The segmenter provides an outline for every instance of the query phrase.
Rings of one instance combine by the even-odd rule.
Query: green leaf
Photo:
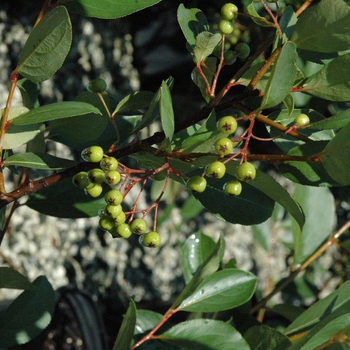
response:
[[[295,44],[291,42],[287,42],[287,43],[283,45],[282,49],[272,67],[268,82],[264,91],[264,96],[260,108],[263,109],[274,107],[280,103],[286,98],[290,91],[294,83],[296,76],[297,72],[296,63],[297,57]]]
[[[279,24],[283,34],[283,38],[284,42],[290,39],[294,30],[296,22],[297,22],[297,17],[292,7],[290,6],[286,6],[280,19]]]
[[[160,114],[162,126],[166,138],[169,145],[172,140],[174,133],[175,128],[174,113],[172,104],[172,100],[169,87],[165,81],[163,81],[160,90]]]
[[[215,243],[209,236],[205,235],[200,231],[194,233],[187,238],[184,244],[181,249],[181,263],[185,280],[187,284],[193,276],[197,270],[204,262],[208,257],[211,252],[215,247]]]
[[[231,309],[243,304],[250,300],[256,288],[257,282],[257,277],[248,272],[233,268],[228,268],[223,270],[215,272],[211,275],[205,278],[191,295],[182,301],[182,303],[178,306],[182,311],[205,312],[216,312]]]
[[[59,102],[39,107],[17,117],[12,120],[12,125],[27,125],[46,122],[59,119],[89,114],[90,113],[101,115],[100,110],[91,104],[84,102],[68,101],[70,102]]]
[[[52,170],[61,171],[74,166],[78,163],[77,162],[70,160],[57,157],[51,155],[46,153],[39,153],[37,154],[29,152],[28,153],[16,154],[9,157],[3,162],[4,166],[19,166],[29,168],[48,170]]]
[[[18,272],[10,268],[6,267],[0,267],[0,288],[18,289],[31,290],[38,290],[39,288],[28,281],[28,279]]]
[[[130,0],[126,1],[122,0],[99,0],[97,4],[95,0],[60,0],[59,3],[65,5],[69,11],[85,16],[89,17],[93,17],[105,19],[113,19],[123,17],[159,3],[162,0]]]
[[[163,320],[163,315],[159,313],[149,310],[137,310],[137,316],[135,326],[135,335],[144,333],[152,329]]]
[[[124,97],[117,105],[112,115],[129,115],[142,114],[141,109],[148,108],[155,94],[153,92],[145,91],[138,91]]]
[[[294,109],[294,98],[292,94],[288,94],[284,100],[283,101],[284,104],[288,113],[288,117],[290,116]]]
[[[38,96],[40,92],[40,87],[39,83],[35,83],[29,80],[24,78],[17,81],[17,86],[21,94],[22,98],[23,106],[29,108],[27,109],[31,109],[38,108],[39,106]]]
[[[306,219],[305,224],[302,230],[297,226],[295,221],[292,222],[292,228],[294,240],[294,264],[300,264],[303,262],[322,244],[324,240],[330,236],[334,224],[335,206],[333,196],[328,188],[321,188],[297,185],[295,187],[294,196],[304,210]]]
[[[217,271],[220,265],[225,249],[225,242],[221,234],[220,237],[214,248],[204,262],[199,267],[194,275],[187,285],[182,291],[171,307],[171,309],[175,309],[184,300],[192,294],[196,289],[203,279]]]
[[[350,129],[350,122],[344,128],[339,131],[336,135],[327,145],[324,149],[320,157],[322,163],[330,176],[337,182],[342,185],[349,185],[350,183],[349,170],[350,172],[350,159],[349,155],[350,149],[350,141],[349,137]]]
[[[202,32],[209,30],[209,25],[205,15],[204,15],[202,11],[196,8],[187,9],[183,4],[180,4],[177,11],[177,16],[178,22],[183,33],[187,41],[191,46],[195,46],[196,41],[196,37]]]
[[[259,15],[254,6],[253,3],[247,6],[247,11],[248,13],[251,17],[254,22],[259,25],[265,27],[271,27],[272,25],[272,23],[270,23],[263,17]]]
[[[102,194],[100,198],[92,198],[85,195],[84,191],[73,185],[71,179],[66,179],[54,184],[35,193],[30,194],[28,199],[25,204],[29,207],[43,214],[63,218],[78,218],[95,217],[99,209],[105,206],[105,202]],[[111,188],[106,186],[104,192]]]
[[[44,276],[40,276],[32,283],[38,290],[26,290],[17,298],[16,298],[4,312],[0,314],[0,347],[5,348],[26,343],[35,337],[47,327],[51,320],[55,304],[55,294],[51,285]]]
[[[329,53],[343,51],[347,50],[350,45],[350,9],[343,0],[322,0],[317,4],[306,9],[301,15],[296,24],[292,39],[299,49]]]
[[[303,86],[302,91],[320,98],[332,101],[349,101],[350,87],[348,77],[350,73],[350,54],[345,54],[345,55],[337,57],[308,79]]]
[[[132,342],[133,338],[136,322],[137,313],[136,306],[133,300],[131,298],[129,305],[129,307],[125,315],[116,340],[114,345],[113,350],[129,350],[131,345],[131,340]]]
[[[205,319],[196,319],[177,324],[159,336],[160,339],[185,349],[200,350],[230,350],[234,349],[249,350],[250,348],[240,333],[228,324],[221,321]]]
[[[209,55],[213,53],[214,50],[221,41],[222,40],[222,36],[218,33],[214,34],[210,32],[205,31],[198,34],[196,38],[195,46],[193,50],[194,56],[195,61],[198,62],[205,60]]]
[[[245,340],[247,341],[251,349],[258,350],[283,350],[288,349],[290,345],[292,345],[291,341],[284,335],[277,330],[269,327],[265,325],[258,326],[254,326],[248,329],[248,330],[244,335]]]
[[[21,53],[17,67],[17,71],[23,76],[34,82],[41,82],[50,78],[62,65],[70,49],[72,38],[72,29],[70,19],[66,8],[62,6],[57,6],[48,12],[32,31],[27,40]]]
[[[286,328],[285,333],[288,336],[308,330],[314,326],[329,315],[339,310],[344,310],[344,312],[349,312],[350,302],[350,281],[345,281],[340,287],[340,288],[333,292],[323,299],[315,303],[311,306],[298,317]]]
[[[312,129],[322,130],[331,129],[340,129],[342,128],[350,122],[350,108],[340,112],[340,113],[327,118],[311,124],[309,127]]]
[[[204,208],[203,207],[194,196],[190,195],[185,202],[181,207],[181,217],[186,220],[188,219],[192,219],[199,216],[198,215],[202,212]]]

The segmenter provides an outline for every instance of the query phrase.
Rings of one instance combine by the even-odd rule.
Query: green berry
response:
[[[107,216],[102,216],[99,221],[99,224],[100,228],[106,231],[110,231],[115,225],[113,219],[111,217]]]
[[[221,138],[217,140],[214,145],[215,149],[216,152],[220,155],[226,155],[230,154],[233,148],[233,144],[231,140],[227,138]]]
[[[102,160],[103,156],[104,153],[102,148],[99,146],[93,146],[86,148],[82,151],[81,156],[84,161],[91,162],[99,162]]]
[[[225,134],[233,134],[237,129],[237,123],[236,119],[232,116],[226,116],[221,118],[220,118],[217,123],[217,127],[219,131]]]
[[[238,10],[237,6],[231,3],[227,3],[223,5],[221,9],[221,13],[222,17],[226,20],[230,20],[234,19],[237,15]]]
[[[112,205],[108,204],[104,209],[105,214],[112,218],[116,218],[122,211],[122,206],[120,205]]]
[[[101,184],[94,184],[94,186],[89,188],[85,188],[84,190],[85,194],[86,194],[91,197],[95,198],[101,195],[103,188]]]
[[[250,53],[250,46],[245,43],[240,43],[235,46],[235,51],[238,57],[242,59],[244,59],[248,57]]]
[[[218,27],[221,33],[225,35],[228,35],[232,33],[234,29],[233,23],[232,22],[225,19],[221,19],[223,20],[220,20]]]
[[[236,62],[236,60],[237,56],[235,52],[231,50],[227,50],[226,52],[225,50],[224,57],[224,62],[226,65],[230,65]]]
[[[202,193],[205,189],[207,185],[207,182],[205,178],[196,175],[196,176],[191,177],[187,182],[187,186],[190,190],[195,192]]]
[[[107,85],[106,81],[101,78],[97,78],[91,81],[90,81],[87,87],[88,91],[95,93],[101,93],[105,91],[107,87]]]
[[[83,171],[81,171],[73,176],[72,180],[73,184],[79,188],[83,189],[86,188],[93,187],[94,184],[90,182],[90,181],[87,176],[87,173]]]
[[[114,221],[116,225],[120,225],[124,223],[126,220],[126,214],[122,211],[121,213],[114,218]]]
[[[116,227],[116,232],[117,230],[118,235],[126,239],[130,237],[132,234],[132,232],[130,228],[130,225],[126,224],[127,223],[122,223]]]
[[[123,196],[121,192],[118,190],[111,190],[106,193],[104,198],[105,198],[106,203],[112,205],[116,206],[121,204],[123,200]]]
[[[96,168],[95,168],[88,171],[87,176],[90,182],[97,184],[101,184],[104,182],[105,178],[105,173],[102,169]]]
[[[110,170],[105,173],[105,180],[104,180],[107,184],[111,185],[115,185],[119,183],[121,178],[121,176],[119,172],[115,170]]]
[[[239,196],[242,190],[242,183],[237,180],[229,180],[224,186],[224,193],[228,195],[232,195]]]
[[[207,166],[206,171],[207,176],[220,179],[221,178],[225,175],[226,171],[226,165],[219,161],[216,161],[211,163]]]
[[[122,237],[118,234],[117,230],[117,226],[113,225],[115,226],[113,228],[109,230],[109,232],[112,236],[114,238],[118,238]]]
[[[133,220],[130,225],[131,231],[136,234],[141,234],[145,232],[147,227],[146,221],[140,218],[137,218]]]
[[[109,171],[116,170],[118,166],[118,160],[114,157],[104,157],[106,158],[102,158],[101,162],[100,160],[100,165],[101,169],[105,171]]]
[[[252,180],[256,177],[256,170],[253,164],[249,163],[250,162],[246,162],[241,164],[237,167],[236,174],[239,180],[243,181]]]
[[[158,233],[154,231],[150,231],[152,232],[145,233],[139,236],[139,243],[144,246],[154,248],[159,246],[161,241],[159,233]]]
[[[305,126],[309,124],[310,122],[310,117],[309,119],[308,115],[302,113],[297,116],[296,117],[294,121],[294,124],[298,126]]]

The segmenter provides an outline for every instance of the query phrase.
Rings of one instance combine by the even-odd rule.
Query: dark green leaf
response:
[[[194,233],[187,238],[181,250],[181,263],[186,284],[188,283],[193,276],[197,270],[204,262],[215,247],[215,242],[211,238],[203,234],[201,231]]]
[[[7,348],[15,345],[27,343],[27,342],[35,337],[47,327],[51,320],[55,304],[55,294],[51,285],[44,276],[40,276],[32,283],[38,290],[26,290],[16,299],[11,304],[0,316],[0,348]]]
[[[322,130],[331,129],[339,129],[343,128],[346,124],[350,123],[350,109],[346,109],[338,114],[334,115],[331,117],[321,120],[310,125],[311,130],[312,129]]]
[[[166,138],[169,145],[172,140],[174,134],[175,126],[174,115],[171,96],[169,87],[165,81],[163,81],[160,90],[160,114],[162,126]]]
[[[284,100],[283,101],[284,104],[288,113],[288,117],[290,116],[294,109],[294,98],[292,94],[288,94]]]
[[[350,10],[343,0],[322,0],[317,4],[306,9],[299,18],[294,31],[292,38],[298,48],[313,51],[324,52],[328,53],[349,50],[350,42]]]
[[[10,268],[6,267],[0,267],[0,288],[20,289],[29,290],[38,290],[39,288],[28,281],[28,279],[18,272]]]
[[[136,322],[137,313],[136,306],[133,300],[131,298],[130,302],[129,307],[125,315],[116,340],[114,345],[113,350],[129,350],[133,338]]]
[[[287,6],[284,10],[284,11],[279,22],[280,27],[282,31],[284,41],[288,40],[291,37],[294,30],[297,19],[296,15],[292,7],[291,6]]]
[[[283,350],[287,349],[292,344],[290,340],[284,335],[277,330],[269,327],[265,325],[259,326],[254,326],[248,329],[248,330],[244,335],[245,340],[247,341],[251,349],[258,350]]]
[[[293,321],[303,313],[306,310],[301,307],[288,304],[276,304],[278,305],[274,305],[271,311],[278,314],[282,316],[291,322]]]
[[[320,157],[322,163],[330,176],[337,182],[342,185],[350,185],[350,179],[349,175],[350,171],[350,141],[349,137],[350,129],[350,122],[344,128],[339,131],[336,135],[328,144],[324,149]]]
[[[160,339],[185,349],[200,350],[230,350],[235,349],[246,350],[250,349],[248,345],[239,332],[225,322],[206,319],[196,319],[190,321],[182,322],[171,328],[159,336]]]
[[[204,208],[203,207],[197,199],[191,195],[190,195],[183,205],[181,207],[181,215],[183,219],[192,219],[196,217],[202,212]]]
[[[259,25],[264,27],[268,27],[272,26],[272,24],[268,22],[265,18],[259,15],[255,8],[253,3],[247,6],[247,11],[248,13],[251,17],[254,22]]]
[[[154,92],[144,91],[139,91],[126,96],[122,99],[117,105],[112,115],[129,115],[142,114],[140,110],[143,109],[148,108],[154,96]]]
[[[177,11],[177,16],[180,27],[187,41],[191,46],[195,46],[196,38],[201,32],[209,30],[209,25],[207,20],[205,16],[202,11],[196,8],[187,9],[183,4],[180,4]]]
[[[91,104],[83,102],[76,102],[71,101],[69,102],[59,102],[46,105],[30,111],[17,117],[12,120],[12,125],[27,125],[45,122],[58,119],[84,115],[91,113],[101,115],[100,110]]]
[[[287,42],[287,43],[283,45],[282,49],[277,58],[271,70],[268,82],[264,91],[264,96],[261,105],[261,109],[271,108],[277,105],[283,101],[289,93],[294,83],[297,74],[296,61],[297,57],[295,45],[291,42]]]
[[[349,84],[350,66],[350,53],[336,58],[326,65],[318,72],[309,78],[304,85],[303,91],[317,97],[332,101],[350,101],[350,88]]]
[[[216,312],[231,309],[243,304],[251,299],[256,287],[257,281],[257,277],[248,272],[233,268],[227,268],[223,270],[218,271],[207,277],[200,283],[196,289],[190,296],[183,300],[179,307],[182,311],[205,312]]]
[[[70,19],[66,8],[62,6],[57,6],[48,12],[32,31],[29,36],[21,53],[17,67],[17,71],[23,76],[34,82],[41,82],[50,78],[62,65],[70,49],[72,38],[72,31]]]
[[[27,202],[25,204],[29,207],[41,213],[55,217],[68,218],[72,218],[95,217],[99,209],[105,206],[105,202],[102,194],[99,198],[95,199],[87,196],[82,189],[80,189],[73,185],[71,179],[66,179],[30,195]],[[106,186],[105,191],[110,188]]]
[[[27,153],[16,154],[7,158],[4,162],[4,166],[19,166],[29,168],[48,170],[52,170],[61,171],[68,168],[75,166],[77,163],[74,161],[66,159],[56,157],[46,153],[41,153],[37,154],[29,152]]]
[[[305,213],[306,220],[302,231],[293,220],[292,224],[292,228],[294,240],[294,263],[299,264],[305,261],[322,243],[331,234],[334,223],[335,207],[333,196],[328,188],[321,188],[297,185],[294,192],[294,198],[299,202]]]
[[[135,333],[133,334],[141,334],[154,328],[157,324],[161,322],[163,318],[163,315],[159,313],[149,310],[137,310],[137,315],[135,327]]]
[[[22,97],[23,106],[29,108],[27,109],[32,109],[40,107],[39,106],[38,96],[40,91],[40,85],[31,81],[27,79],[21,79],[17,81],[17,87],[18,87]]]
[[[195,61],[198,62],[205,60],[209,55],[213,53],[214,50],[221,41],[222,40],[222,36],[218,33],[214,34],[210,32],[204,31],[206,32],[201,32],[196,38],[195,46],[193,50]]]
[[[59,3],[65,5],[69,11],[85,16],[89,17],[93,17],[107,19],[111,19],[123,17],[131,14],[146,8],[155,5],[162,0],[130,0],[126,1],[120,0],[99,0],[97,4],[95,0],[60,0]]]

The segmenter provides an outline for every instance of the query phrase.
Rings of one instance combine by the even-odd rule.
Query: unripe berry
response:
[[[223,19],[219,21],[218,27],[219,29],[222,34],[227,35],[231,34],[233,32],[234,28],[233,23],[227,20]]]
[[[97,78],[91,81],[90,81],[87,87],[88,91],[95,93],[101,93],[105,91],[107,87],[107,83],[101,78]]]
[[[220,132],[227,134],[233,134],[237,129],[237,124],[238,126],[236,119],[232,116],[227,116],[220,118],[217,123],[217,127]]]
[[[221,138],[215,142],[214,147],[216,152],[220,155],[226,155],[230,154],[233,148],[233,144],[231,140],[227,138]]]
[[[104,180],[107,184],[111,185],[115,185],[119,183],[121,179],[121,176],[119,172],[115,170],[110,170],[112,171],[107,171],[105,174],[105,180]]]
[[[119,235],[120,236],[126,239],[130,237],[132,234],[132,232],[129,225],[125,223],[122,223],[116,227],[116,230]]]
[[[207,185],[207,183],[206,179],[200,176],[197,175],[192,177],[187,181],[187,186],[190,190],[195,192],[202,193],[205,189]]]
[[[102,160],[103,156],[104,153],[102,148],[99,146],[93,146],[86,148],[81,152],[81,156],[84,161],[91,162],[99,162]]]
[[[104,209],[105,214],[112,218],[116,218],[122,211],[122,206],[120,205],[114,206],[116,205],[112,205],[108,204]]]
[[[95,198],[101,195],[102,191],[103,191],[103,187],[99,184],[94,184],[94,186],[89,188],[85,188],[84,190],[85,194],[86,194],[91,197]]]
[[[225,50],[224,57],[224,62],[226,65],[230,65],[236,62],[236,58],[237,56],[235,52],[231,50],[227,50],[226,52]]]
[[[241,164],[237,167],[236,174],[239,180],[244,181],[253,180],[256,176],[256,170],[253,164],[249,163],[250,162],[246,162]]]
[[[116,206],[121,204],[123,200],[123,196],[122,193],[118,190],[109,190],[105,195],[105,197],[104,197],[107,204],[114,205]]]
[[[232,195],[239,196],[242,190],[242,183],[237,180],[229,180],[224,186],[224,193],[228,195]]]
[[[294,124],[298,126],[305,126],[309,124],[310,122],[310,117],[309,119],[308,115],[302,113],[297,116],[296,117],[294,121]]]
[[[146,233],[140,235],[139,239],[139,243],[144,246],[147,247],[154,248],[159,246],[161,241],[160,236],[157,232],[153,231]]]
[[[99,224],[100,228],[106,231],[110,231],[114,226],[115,225],[113,219],[111,217],[107,216],[102,216],[99,221]]]
[[[104,157],[106,158],[102,158],[101,162],[100,160],[100,165],[101,169],[105,171],[109,171],[116,170],[118,166],[118,161],[116,158],[112,157]]]
[[[227,3],[223,5],[221,9],[221,14],[224,20],[230,20],[234,19],[237,15],[238,10],[237,6],[231,3]]]
[[[95,168],[88,171],[87,176],[90,182],[97,184],[101,184],[104,182],[105,178],[105,173],[102,169],[96,168]]]
[[[126,214],[122,211],[121,213],[114,218],[114,221],[116,225],[120,225],[124,223],[126,220]]]
[[[133,233],[137,234],[141,234],[145,232],[147,227],[145,220],[144,220],[140,218],[136,218],[131,222],[130,227]]]
[[[244,59],[248,57],[250,53],[250,46],[245,43],[240,43],[235,46],[235,51],[238,57],[242,59]]]
[[[81,171],[73,176],[72,180],[73,184],[79,188],[83,189],[86,188],[93,187],[94,184],[90,182],[90,181],[87,176],[87,173],[83,171]]]
[[[207,166],[206,171],[207,176],[220,179],[221,178],[225,175],[226,171],[226,167],[225,164],[219,161],[216,161],[211,163]]]

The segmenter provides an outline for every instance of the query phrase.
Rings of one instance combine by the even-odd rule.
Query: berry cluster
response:
[[[226,163],[236,157],[239,153],[231,155],[235,142],[228,137],[222,137],[215,142],[214,147],[216,152],[220,157],[219,159],[207,165],[205,172],[202,176],[194,176],[189,179],[186,186],[192,191],[200,193],[206,189],[207,183],[205,176],[218,179],[223,178],[226,172]],[[253,164],[246,161],[237,166],[236,175],[237,179],[231,180],[224,184],[223,191],[228,195],[233,195],[237,196],[241,194],[242,188],[241,181],[253,180],[256,176],[256,170]],[[237,128],[237,120],[232,116],[226,116],[219,119],[217,125],[218,130],[228,136],[234,133]],[[220,161],[223,156],[230,156],[224,161]]]
[[[97,197],[101,195],[103,190],[103,184],[110,186],[110,190],[106,193],[104,197],[106,205],[98,211],[99,218],[99,226],[104,230],[110,232],[114,238],[120,237],[124,238],[128,238],[133,234],[139,235],[139,243],[147,247],[158,247],[160,244],[160,235],[155,231],[146,232],[147,228],[146,221],[142,218],[134,218],[133,212],[124,212],[122,205],[124,197],[123,193],[118,189],[111,187],[117,185],[121,181],[122,175],[118,170],[119,163],[116,158],[109,156],[105,156],[102,148],[98,146],[91,146],[82,151],[81,156],[84,161],[95,163],[99,163],[99,168],[94,168],[86,172],[82,171],[73,176],[72,180],[74,185],[84,190],[86,194],[92,197]]]

